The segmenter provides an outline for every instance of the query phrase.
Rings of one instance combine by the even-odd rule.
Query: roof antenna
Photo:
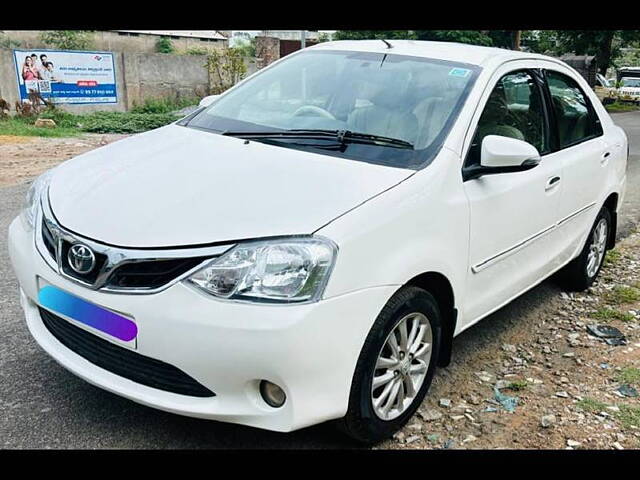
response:
[[[386,44],[388,49],[394,48],[393,47],[387,40],[383,39],[380,40],[382,41]]]

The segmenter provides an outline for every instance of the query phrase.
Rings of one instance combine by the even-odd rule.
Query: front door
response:
[[[549,121],[543,95],[543,84],[541,76],[533,70],[524,69],[508,72],[498,79],[487,100],[477,125],[472,143],[464,165],[479,163],[482,139],[487,135],[500,135],[525,141],[536,147],[543,158],[538,167],[522,172],[487,175],[463,183],[470,209],[469,266],[464,315],[465,322],[473,323],[524,291],[554,269],[559,248],[555,230],[562,187],[562,163],[551,158]]]

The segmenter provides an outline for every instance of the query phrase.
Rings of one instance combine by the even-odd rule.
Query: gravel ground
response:
[[[620,238],[625,237],[621,256],[607,267],[598,286],[590,293],[565,298],[554,283],[546,281],[454,339],[454,360],[448,368],[439,370],[430,393],[419,412],[396,438],[384,442],[376,448],[638,448],[638,431],[631,427],[627,406],[618,413],[609,407],[638,404],[637,399],[619,398],[614,392],[623,368],[638,367],[640,333],[637,320],[608,320],[628,335],[628,346],[610,347],[586,335],[585,325],[596,321],[590,316],[605,303],[602,294],[617,285],[634,285],[638,279],[639,237],[630,235],[640,219],[640,189],[635,188],[640,178],[640,113],[615,114],[614,118],[630,136],[632,157],[628,169],[628,191],[620,224]],[[347,448],[355,446],[325,424],[284,435],[230,424],[181,417],[142,406],[89,385],[55,363],[30,339],[18,301],[16,281],[7,258],[6,233],[9,222],[18,214],[27,187],[25,174],[9,182],[1,166],[11,160],[0,142],[0,186],[0,217],[0,326],[0,441],[5,448]],[[500,389],[504,395],[520,397],[513,414],[491,402],[498,380],[520,390]],[[35,164],[50,164],[44,156],[58,151],[54,147],[41,149],[33,158]],[[611,305],[623,313],[640,307],[639,303]],[[72,154],[72,145],[87,142],[78,138],[54,161],[59,161]],[[440,399],[450,400],[450,407],[440,407]],[[541,427],[543,416],[548,416],[549,427]]]

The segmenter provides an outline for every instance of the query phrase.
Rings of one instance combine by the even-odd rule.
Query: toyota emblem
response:
[[[95,264],[95,256],[93,251],[88,247],[82,244],[73,244],[69,250],[67,257],[69,265],[77,274],[85,274],[91,271]]]

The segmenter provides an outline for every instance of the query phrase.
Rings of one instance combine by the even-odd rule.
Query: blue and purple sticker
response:
[[[110,335],[124,341],[131,341],[137,336],[137,327],[135,323],[127,318],[70,294],[55,287],[49,285],[40,289],[38,296],[39,302],[43,307],[66,316]]]

